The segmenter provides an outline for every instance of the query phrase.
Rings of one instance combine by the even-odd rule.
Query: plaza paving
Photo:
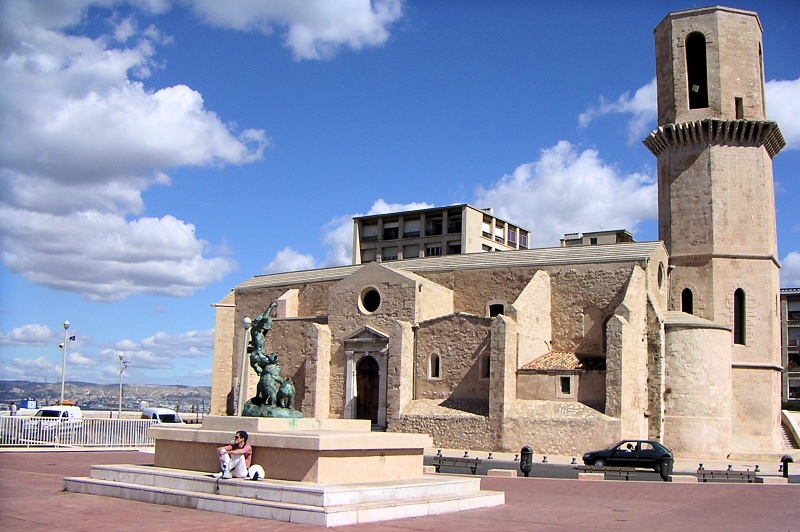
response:
[[[506,492],[506,504],[500,507],[441,515],[335,528],[339,530],[419,530],[444,531],[613,529],[618,530],[671,530],[688,527],[706,530],[800,530],[800,484],[774,485],[719,483],[674,484],[659,482],[592,482],[551,479],[483,477],[482,488]],[[47,451],[29,452],[0,452],[0,527],[7,531],[65,530],[217,530],[221,528],[294,531],[299,530],[323,530],[318,527],[232,516],[102,497],[64,492],[62,479],[67,476],[88,476],[91,464],[152,464],[153,455],[134,451],[68,452]],[[684,467],[697,467],[688,461]]]

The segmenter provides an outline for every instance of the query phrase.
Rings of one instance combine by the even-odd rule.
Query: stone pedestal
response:
[[[202,428],[173,428],[162,425],[149,428],[147,433],[156,440],[154,466],[159,467],[195,471],[214,472],[219,470],[216,448],[230,442],[236,430],[246,430],[250,436],[248,442],[253,448],[252,463],[261,465],[265,469],[267,479],[284,480],[318,483],[357,483],[404,480],[419,478],[423,475],[423,448],[432,446],[431,437],[423,434],[372,432],[368,420],[254,418],[209,416],[204,418]]]

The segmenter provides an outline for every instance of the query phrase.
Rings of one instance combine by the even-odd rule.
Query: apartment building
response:
[[[479,209],[467,204],[457,204],[452,206],[354,217],[352,264],[362,264],[376,261],[381,262],[405,259],[484,252],[528,249],[530,242],[530,231],[493,215],[492,209]]]
[[[565,234],[563,239],[560,240],[562,248],[563,247],[610,244],[619,243],[634,242],[633,235],[625,230],[614,230]]]
[[[783,367],[782,396],[782,401],[800,401],[800,288],[781,288],[780,293],[782,362]]]

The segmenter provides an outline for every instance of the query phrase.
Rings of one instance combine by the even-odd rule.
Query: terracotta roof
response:
[[[565,370],[604,371],[606,370],[605,358],[597,355],[579,354],[568,352],[552,351],[528,363],[521,368],[524,370],[537,370],[542,371]]]

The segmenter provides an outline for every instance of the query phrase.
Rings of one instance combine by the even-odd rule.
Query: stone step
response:
[[[387,500],[399,501],[424,497],[444,496],[476,493],[480,492],[480,478],[439,475],[425,475],[413,480],[375,482],[366,484],[320,484],[268,479],[257,481],[245,479],[215,479],[206,473],[148,466],[128,465],[94,465],[91,470],[91,478],[101,480],[188,491],[197,493],[249,498],[267,501],[300,503],[315,506],[335,506],[344,504],[365,503]]]
[[[471,509],[485,508],[505,504],[504,492],[478,491],[441,495],[428,495],[398,499],[390,497],[393,490],[384,490],[385,499],[377,500],[374,492],[364,498],[373,500],[357,502],[362,499],[361,492],[372,487],[362,485],[350,486],[349,503],[320,505],[288,501],[267,500],[241,495],[231,495],[208,493],[129,482],[123,482],[87,477],[64,478],[65,490],[71,492],[107,496],[129,500],[229,514],[329,527],[447,513]],[[269,490],[270,481],[237,480],[219,480],[220,488],[226,484],[244,484],[244,491],[257,490],[263,494]],[[158,475],[150,475],[154,480]]]
[[[783,444],[783,448],[789,450],[799,449],[797,442],[795,442],[787,425],[782,423],[781,426],[781,432]]]

